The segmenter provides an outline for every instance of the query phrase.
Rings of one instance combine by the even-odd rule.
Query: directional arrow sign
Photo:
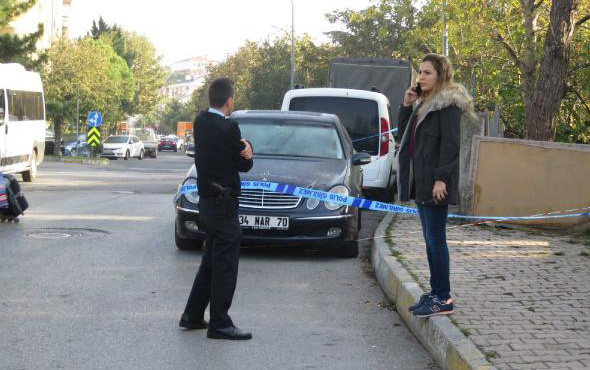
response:
[[[87,122],[88,126],[93,127],[99,127],[102,123],[102,116],[100,112],[96,111],[93,111],[88,114]]]
[[[88,132],[87,137],[87,142],[89,146],[95,147],[99,145],[100,145],[100,139],[101,135],[99,130],[95,127],[91,127]]]

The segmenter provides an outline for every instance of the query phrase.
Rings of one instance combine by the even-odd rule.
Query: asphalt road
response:
[[[42,164],[37,182],[22,186],[31,207],[18,224],[0,224],[0,370],[93,369],[157,370],[166,369],[388,369],[418,370],[438,369],[429,355],[406,328],[385,299],[370,270],[366,245],[357,259],[339,259],[321,252],[296,249],[242,249],[237,290],[230,313],[239,327],[253,332],[254,339],[246,342],[215,341],[206,338],[204,331],[179,330],[178,322],[200,261],[201,252],[185,252],[175,249],[173,194],[192,161],[179,153],[164,153],[156,159],[113,161],[107,166],[49,163]],[[363,236],[371,234],[382,215],[365,212]]]

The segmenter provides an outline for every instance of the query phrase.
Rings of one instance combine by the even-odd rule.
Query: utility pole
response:
[[[443,28],[442,47],[442,54],[446,57],[448,57],[448,32],[447,25],[446,8],[446,4],[447,4],[446,0],[443,0],[442,5]]]
[[[77,101],[76,120],[76,151],[77,155],[79,152],[79,148],[78,139],[80,134],[79,131],[79,115],[80,95],[80,86],[78,82],[77,91]]]
[[[291,68],[290,85],[290,89],[293,89],[294,87],[295,64],[295,52],[294,31],[294,0],[291,0],[292,10],[292,18],[291,39]]]

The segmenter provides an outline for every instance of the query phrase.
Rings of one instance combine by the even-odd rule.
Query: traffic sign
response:
[[[100,112],[98,111],[93,111],[88,114],[87,122],[88,126],[93,127],[100,127],[100,126],[102,122],[102,116]]]
[[[95,147],[101,144],[100,143],[101,134],[97,127],[91,127],[88,132],[87,135],[87,142],[89,146]]]

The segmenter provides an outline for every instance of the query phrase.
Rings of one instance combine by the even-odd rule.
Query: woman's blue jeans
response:
[[[441,301],[450,298],[450,269],[449,265],[450,263],[449,252],[446,239],[446,224],[448,213],[448,205],[440,206],[433,206],[417,205],[422,227],[424,237],[426,245],[426,249],[430,272],[430,276],[431,294],[436,295]]]

